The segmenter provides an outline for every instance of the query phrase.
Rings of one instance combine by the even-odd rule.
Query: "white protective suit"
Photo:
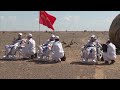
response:
[[[107,45],[107,52],[104,52],[103,54],[103,58],[105,61],[114,60],[116,59],[116,46],[114,44],[110,43]]]
[[[44,44],[40,45],[38,52],[38,57],[39,59],[43,59],[44,55],[45,56],[47,60],[47,57],[49,60],[49,58],[54,41],[55,42],[54,38],[55,40],[55,35],[51,34],[53,35],[50,37],[51,38],[47,40]]]
[[[47,44],[44,44],[39,47],[38,54],[38,59],[40,59],[40,60],[44,58],[45,56],[47,61],[48,60],[50,55],[51,51],[54,41],[48,41]]]
[[[25,47],[23,47],[22,52],[23,58],[31,58],[31,55],[34,55],[36,52],[36,43],[35,42],[31,37],[26,43]]]
[[[3,57],[6,57],[10,55],[11,55],[11,57],[15,55],[15,54],[18,49],[18,47],[20,47],[22,43],[23,39],[15,39],[11,45],[5,45],[5,56]]]
[[[60,61],[60,57],[61,59],[64,55],[64,51],[62,45],[63,44],[59,41],[56,41],[53,45],[52,49],[53,53],[52,56],[52,60],[58,61],[59,59]]]
[[[44,43],[41,47],[43,48],[43,52],[47,50],[47,48],[51,46],[52,48],[52,46],[55,41],[53,40],[54,41],[50,41],[50,39],[48,39],[45,44]]]
[[[97,49],[98,47],[102,48],[103,47],[99,44],[98,40],[97,40],[93,42],[90,40],[88,40],[88,42],[82,49],[82,54],[83,62],[87,62],[89,58],[91,58],[93,62],[96,62],[97,53]]]
[[[54,40],[52,41],[48,40],[47,42],[39,47],[38,54],[38,58],[43,59],[44,56],[49,57],[50,55],[53,44],[55,41]]]

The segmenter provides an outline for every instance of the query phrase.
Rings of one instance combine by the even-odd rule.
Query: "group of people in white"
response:
[[[10,45],[6,45],[5,48],[5,56],[2,56],[7,59],[12,59],[16,57],[16,53],[18,50],[21,55],[22,55],[23,59],[30,59],[37,58],[39,60],[43,60],[45,57],[45,60],[49,60],[50,56],[52,61],[57,62],[65,61],[66,59],[63,47],[61,42],[59,36],[52,35],[45,43],[39,46],[38,51],[36,48],[36,43],[34,39],[33,38],[32,34],[30,32],[27,36],[27,39],[23,39],[23,35],[24,34],[20,33],[18,34],[18,38],[13,41]],[[101,60],[103,58],[105,62],[105,64],[113,64],[115,62],[116,56],[116,46],[109,40],[105,43],[107,44],[101,44],[95,35],[92,35],[86,44],[82,47],[81,52],[82,59],[82,63],[88,63],[88,60],[91,59],[92,59],[92,62],[96,64],[97,62],[97,60]]]
[[[96,36],[94,35],[93,34],[90,38],[90,40],[88,40],[88,42],[83,46],[81,52],[82,50],[82,62],[84,63],[88,63],[88,59],[92,59],[93,63],[97,64],[97,60],[99,60],[103,59],[105,62],[105,64],[113,64],[115,62],[116,56],[116,47],[110,40],[109,38],[105,44],[100,44],[100,43]]]
[[[27,39],[23,39],[22,35],[23,36],[22,32],[21,34],[20,32],[18,35],[18,38],[12,41],[13,42],[9,45],[5,45],[5,56],[3,56],[4,58],[9,59],[14,59],[16,56],[16,52],[18,51],[22,54],[23,58],[29,58],[36,53],[36,44],[32,37],[32,34],[29,33],[27,36]]]
[[[36,47],[36,43],[34,39],[33,38],[32,34],[30,32],[27,36],[27,39],[23,39],[23,37],[22,39],[23,35],[24,34],[20,33],[18,34],[18,38],[13,41],[10,45],[6,45],[5,48],[5,56],[2,56],[6,59],[15,59],[16,55],[16,52],[19,51],[23,58],[24,59],[31,59],[36,58],[40,60],[43,60],[44,58],[44,56],[48,58],[45,59],[49,59],[50,55],[52,59],[55,62],[65,61],[63,59],[65,56],[64,51],[62,45],[62,44],[59,40],[59,36],[56,36],[52,34],[52,35],[44,44],[40,45],[38,51],[37,51]]]

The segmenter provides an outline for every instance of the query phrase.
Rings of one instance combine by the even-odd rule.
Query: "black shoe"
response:
[[[102,56],[101,61],[104,61],[104,58]]]
[[[37,58],[37,53],[35,53],[34,58]]]
[[[109,62],[107,61],[104,62],[106,63],[104,64],[109,65]]]
[[[33,54],[35,55],[31,55],[31,59],[37,58],[37,53]]]
[[[115,62],[115,60],[111,60],[111,63],[109,64],[114,64]]]
[[[65,53],[64,55],[61,59],[61,61],[66,61],[66,58]]]
[[[34,55],[31,55],[31,59],[34,59]]]
[[[22,58],[22,60],[29,60],[29,58]]]

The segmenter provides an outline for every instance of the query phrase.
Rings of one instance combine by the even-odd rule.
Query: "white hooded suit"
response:
[[[61,59],[64,55],[64,51],[62,45],[63,44],[59,41],[56,41],[53,45],[52,50],[53,54],[52,55],[52,60],[58,61],[59,59],[60,61],[60,57]]]
[[[30,58],[32,54],[33,56],[36,52],[36,45],[35,41],[31,38],[26,42],[26,44],[25,48],[24,46],[22,50],[23,58]]]
[[[105,61],[114,60],[116,59],[116,46],[113,44],[111,43],[107,45],[107,52],[105,52],[103,53],[103,57]]]

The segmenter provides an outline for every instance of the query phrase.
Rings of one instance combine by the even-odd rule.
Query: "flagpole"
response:
[[[54,29],[52,32],[54,33],[51,33],[55,35]]]
[[[40,23],[39,25],[39,46],[40,44]]]
[[[2,25],[1,25],[1,18],[0,18],[0,36],[2,36],[2,31],[1,31],[1,27]],[[1,45],[1,40],[0,40],[0,47],[2,47],[2,45]],[[0,38],[1,38],[1,37]]]
[[[40,44],[40,22],[39,24],[39,46]],[[39,16],[38,16],[40,20],[40,11],[39,13],[38,11],[39,15],[38,13]]]
[[[53,30],[52,33],[53,35],[54,33],[53,23],[55,22],[56,18],[57,17],[52,16],[44,11],[43,12],[42,10],[40,14],[42,13],[42,15],[40,15],[40,18],[39,20],[42,19],[41,20],[41,23],[40,22],[40,21],[39,21],[39,23],[45,25],[46,26],[49,28],[51,28]]]

